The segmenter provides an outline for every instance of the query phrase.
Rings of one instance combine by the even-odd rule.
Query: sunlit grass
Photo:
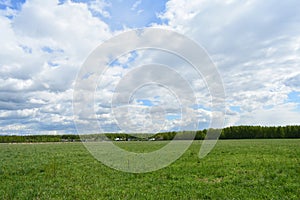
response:
[[[300,140],[296,139],[292,140],[284,140],[220,140],[209,155],[203,159],[197,158],[202,141],[195,141],[182,157],[168,167],[154,172],[143,174],[131,174],[110,169],[93,158],[81,143],[33,144],[0,144],[0,199],[7,199],[217,199],[300,199]],[[149,152],[160,148],[165,145],[167,141],[150,141],[148,142],[121,142],[117,144],[125,149],[136,152]]]

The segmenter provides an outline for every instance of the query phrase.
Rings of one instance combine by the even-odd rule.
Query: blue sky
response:
[[[9,8],[19,10],[21,9],[22,5],[25,1],[26,0],[17,0],[9,1],[4,0],[0,1],[0,8],[3,9]]]
[[[148,27],[152,24],[159,24],[163,21],[157,17],[160,13],[163,13],[165,9],[165,5],[166,1],[163,0],[155,2],[147,0],[148,1],[124,0],[114,0],[112,1],[103,1],[103,5],[106,14],[101,13],[94,9],[90,9],[94,16],[99,17],[106,23],[109,24],[111,30],[115,31],[116,30],[123,30],[124,27],[131,28],[135,28]],[[75,0],[72,2],[77,2],[90,4],[94,1]],[[66,1],[61,1],[62,4]]]
[[[165,20],[163,20],[157,16],[165,11],[165,3],[168,2],[164,0],[155,2],[147,0],[148,1],[124,0],[113,0],[111,1],[102,1],[103,9],[105,13],[100,12],[92,7],[90,7],[90,12],[96,17],[98,17],[106,23],[109,24],[110,29],[114,31],[118,30],[122,30],[126,27],[127,28],[136,28],[149,27],[153,24],[160,24]],[[0,1],[0,9],[6,9],[21,10],[22,6],[27,0],[11,0],[13,1],[5,0]],[[92,1],[78,0],[72,0],[72,2],[83,3],[89,5],[94,5],[92,4],[98,1]],[[58,3],[59,6],[69,1],[61,0]]]
[[[245,1],[227,0],[204,0],[198,1],[176,0],[162,1],[140,0],[89,1],[79,0],[74,1],[36,0],[0,0],[0,114],[0,134],[47,134],[76,133],[72,105],[73,88],[76,76],[83,62],[98,45],[123,31],[137,28],[158,27],[178,32],[195,41],[205,49],[217,67],[223,80],[226,97],[226,118],[224,126],[239,125],[281,125],[300,124],[300,16],[299,12],[300,2],[296,0],[278,2],[274,0],[269,1],[249,0]],[[111,99],[116,85],[131,70],[142,64],[161,63],[173,67],[188,80],[197,94],[199,104],[188,108],[196,112],[200,122],[199,129],[209,127],[211,114],[210,105],[210,96],[203,81],[197,78],[189,68],[177,58],[162,53],[134,51],[132,53],[115,60],[105,74],[102,85],[98,87],[97,111],[98,122],[103,124],[106,132],[119,130],[109,109]],[[161,130],[178,130],[179,124],[178,102],[172,101],[171,94],[165,96],[163,88],[140,90],[137,97],[133,95],[131,103],[141,111],[133,117],[140,124],[145,125],[150,113],[163,113],[164,117],[154,120],[166,120]],[[189,119],[185,119],[183,129],[189,129]]]

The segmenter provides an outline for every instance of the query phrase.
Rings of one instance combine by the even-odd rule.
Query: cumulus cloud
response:
[[[210,125],[213,114],[220,115],[216,110],[212,110],[212,95],[208,87],[207,78],[214,79],[199,73],[183,58],[170,52],[146,49],[133,51],[121,56],[111,63],[97,84],[94,96],[94,107],[95,115],[82,111],[80,116],[73,116],[72,104],[74,81],[81,65],[94,48],[112,36],[126,29],[121,27],[153,26],[174,30],[191,38],[204,47],[218,68],[223,80],[226,93],[226,107],[227,115],[225,125],[253,124],[266,125],[282,125],[299,123],[300,116],[298,100],[290,99],[293,92],[300,92],[300,28],[299,1],[295,0],[284,2],[249,0],[245,1],[225,0],[203,0],[199,1],[173,0],[166,2],[155,3],[137,0],[128,4],[125,12],[120,3],[92,0],[85,2],[38,0],[29,0],[20,5],[10,1],[0,1],[4,8],[0,10],[1,47],[0,52],[0,134],[75,133],[74,119],[83,124],[89,124],[98,121],[106,132],[120,131],[122,124],[130,131],[151,132],[194,128],[193,122],[198,118],[199,128],[206,128]],[[155,63],[170,67],[187,85],[182,85],[178,78],[171,73],[165,73],[159,70],[137,74],[133,71],[141,66]],[[84,91],[91,89],[90,78],[97,78],[98,74],[94,71],[85,74],[80,88],[83,92],[80,101],[87,100]],[[125,85],[125,89],[119,92],[125,93],[126,98],[118,103],[128,103],[127,107],[111,103],[117,94],[115,90]],[[166,47],[179,46],[183,52],[191,54],[195,51],[182,44],[174,43],[171,36],[166,42]],[[169,88],[151,84],[135,89],[144,80],[155,78]],[[175,95],[177,90],[186,97],[192,93],[197,102],[189,102]],[[112,112],[112,105],[119,109],[118,114]],[[114,46],[106,52],[113,52],[119,50]],[[124,42],[133,43],[132,38],[125,38]],[[186,91],[188,84],[193,92]],[[150,7],[151,13],[147,11],[145,7]],[[152,16],[154,12],[160,20]],[[156,38],[159,44],[162,38]],[[152,11],[161,8],[156,12]],[[110,30],[120,30],[115,32]]]
[[[110,31],[109,26],[98,18],[93,16],[88,5],[83,3],[75,3],[70,1],[60,4],[53,0],[39,1],[31,0],[25,2],[20,10],[13,10],[9,8],[1,10],[0,21],[1,36],[0,39],[2,46],[0,50],[0,110],[1,118],[0,122],[2,134],[9,133],[19,134],[20,133],[40,133],[55,130],[61,133],[68,132],[75,132],[73,121],[72,108],[72,87],[78,70],[89,53],[99,44],[113,34]],[[16,126],[15,130],[12,126]]]
[[[175,30],[188,36],[195,40],[205,47],[218,67],[223,79],[227,95],[228,109],[229,113],[236,112],[229,109],[233,106],[240,106],[240,111],[234,115],[227,115],[227,125],[250,124],[288,124],[296,122],[300,115],[299,111],[294,110],[289,106],[283,106],[290,92],[299,90],[298,77],[300,66],[299,54],[300,22],[300,16],[298,10],[300,5],[298,1],[293,1],[277,3],[273,1],[258,1],[254,0],[244,1],[196,1],[192,2],[175,0],[170,0],[166,5],[166,12],[159,16],[167,21],[166,25],[171,27]],[[272,121],[271,113],[278,114],[278,120]],[[264,110],[266,106],[273,107],[273,112]],[[266,112],[271,114],[261,114]]]

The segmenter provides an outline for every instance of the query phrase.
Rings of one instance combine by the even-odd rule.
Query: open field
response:
[[[300,139],[274,139],[272,140],[219,140],[216,146],[208,156],[201,160],[197,157],[202,141],[196,141],[183,156],[171,165],[158,171],[144,174],[133,174],[116,171],[105,166],[93,158],[81,143],[57,143],[35,144],[0,144],[0,199],[7,199],[218,199],[300,199]],[[150,151],[159,148],[167,143],[167,141],[156,141],[154,142],[122,142],[116,143],[123,148],[140,152]]]

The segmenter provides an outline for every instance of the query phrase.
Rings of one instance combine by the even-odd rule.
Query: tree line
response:
[[[273,126],[269,127],[257,126],[235,126],[233,127],[228,127],[223,129],[221,135],[220,134],[220,139],[247,139],[266,138],[300,138],[300,126],[276,126],[278,127]]]
[[[151,134],[132,134],[118,133],[96,134],[82,135],[81,137],[78,135],[30,135],[26,136],[14,135],[11,136],[5,135],[0,136],[0,143],[23,143],[46,142],[76,142],[81,141],[85,142],[110,140],[115,141],[130,141],[153,140],[188,140],[193,139],[198,140],[202,140],[206,138],[207,135],[209,139],[210,134],[217,134],[221,132],[219,139],[251,139],[284,138],[300,138],[300,126],[274,126],[270,127],[260,126],[232,126],[221,129],[207,129],[195,131],[167,132],[158,133],[153,135]]]
[[[208,129],[201,130],[194,132],[188,131],[178,132],[180,133],[173,132],[159,133],[154,136],[157,139],[168,140],[177,139],[181,140],[188,139],[193,139],[193,135],[195,140],[203,140],[206,136],[215,135],[220,133],[219,139],[255,139],[288,138],[300,138],[300,126],[296,125],[292,126],[272,126],[268,127],[264,126],[234,126],[228,127],[221,129],[212,129],[206,130]]]
[[[1,135],[0,138],[0,143],[28,143],[47,142],[69,142],[80,141],[80,139],[79,135],[25,135],[27,136],[21,135]]]

